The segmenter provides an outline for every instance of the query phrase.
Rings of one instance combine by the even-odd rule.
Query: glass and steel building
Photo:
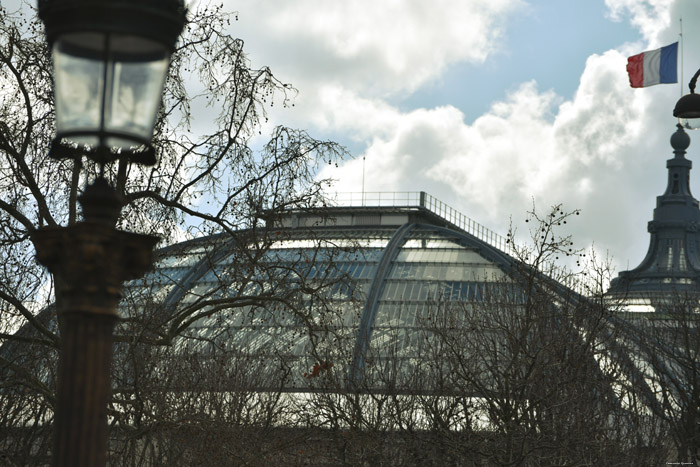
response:
[[[231,352],[255,362],[258,389],[283,384],[288,390],[313,390],[316,379],[332,372],[343,388],[361,384],[368,366],[376,368],[400,367],[394,378],[409,373],[429,353],[431,331],[441,306],[479,302],[506,286],[514,261],[507,253],[510,242],[423,192],[365,194],[343,206],[288,213],[266,228],[264,235],[220,236],[200,238],[163,249],[152,273],[128,285],[124,310],[153,310],[151,319],[157,321],[160,314],[165,325],[159,324],[159,338],[171,331],[174,347],[184,354],[216,355],[218,351]],[[262,245],[255,238],[264,238]]]

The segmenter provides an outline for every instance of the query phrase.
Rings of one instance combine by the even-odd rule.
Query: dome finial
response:
[[[680,152],[684,154],[686,149],[690,146],[690,138],[683,128],[681,124],[676,124],[677,130],[671,137],[670,142],[673,149],[676,154]]]

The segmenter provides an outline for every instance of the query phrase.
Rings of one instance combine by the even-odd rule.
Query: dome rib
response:
[[[359,385],[364,366],[364,360],[369,344],[374,326],[374,322],[378,308],[379,300],[382,294],[391,267],[407,237],[415,228],[417,224],[413,223],[407,223],[398,228],[385,248],[372,281],[359,326],[352,364],[350,368],[349,382],[351,389]]]

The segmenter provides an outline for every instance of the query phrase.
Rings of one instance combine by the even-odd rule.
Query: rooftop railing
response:
[[[357,207],[419,207],[424,208],[465,232],[511,256],[516,256],[513,243],[479,223],[427,193],[422,192],[342,192],[337,194],[335,200],[338,206]],[[569,288],[581,294],[586,294],[585,285],[579,276],[566,273],[565,269],[550,263],[546,263],[541,266],[542,273],[550,277],[557,277],[557,281]]]
[[[338,193],[336,201],[338,206],[387,207],[422,207],[462,230],[492,246],[508,254],[513,254],[512,244],[504,237],[498,234],[427,193],[422,192],[390,192]]]
[[[506,253],[511,256],[515,256],[515,244],[504,237],[492,231],[475,221],[430,195],[424,192],[419,192],[420,198],[420,206],[427,208],[432,212],[470,234],[490,245]],[[552,278],[556,278],[556,281],[581,294],[586,294],[585,285],[581,280],[580,276],[567,273],[566,268],[550,262],[546,262],[540,266],[540,271]]]
[[[381,192],[377,191],[360,193],[352,192],[337,193],[335,200],[338,206],[395,207],[419,207],[424,208],[460,229],[511,256],[516,256],[513,243],[509,241],[504,237],[487,228],[431,195],[423,191],[413,191]],[[541,271],[546,275],[553,278],[557,277],[557,282],[581,294],[586,295],[586,286],[579,275],[566,273],[566,269],[548,262],[541,266]]]

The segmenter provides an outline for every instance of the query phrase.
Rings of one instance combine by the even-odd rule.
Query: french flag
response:
[[[627,69],[631,87],[638,88],[659,84],[670,83],[677,83],[677,57],[678,41],[667,46],[654,50],[648,51],[632,56],[628,58]]]

